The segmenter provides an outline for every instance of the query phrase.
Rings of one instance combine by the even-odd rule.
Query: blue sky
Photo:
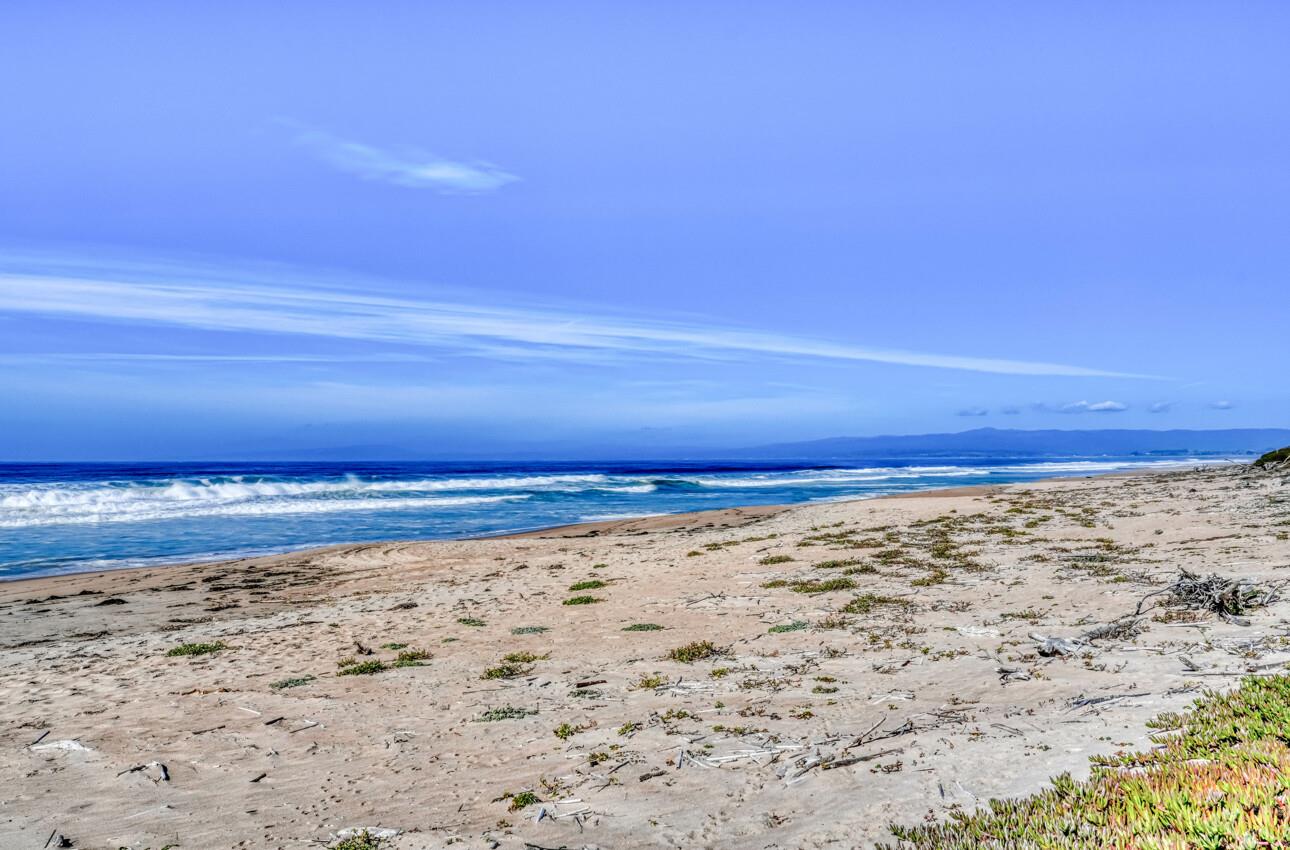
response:
[[[1225,427],[1286,425],[1290,247],[1290,8],[1282,4],[443,3],[9,3],[0,6],[0,458],[214,457],[327,445],[398,445],[441,453],[635,446],[725,446],[850,434],[909,433],[983,427]]]

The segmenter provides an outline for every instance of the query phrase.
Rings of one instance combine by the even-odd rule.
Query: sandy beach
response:
[[[1243,675],[1281,670],[1290,657],[1290,599],[1258,610],[1244,621],[1169,607],[1157,592],[1185,570],[1274,582],[1290,578],[1290,509],[1283,475],[1235,466],[1064,480],[859,501],[731,510],[575,526],[508,538],[345,546],[233,562],[61,576],[0,584],[0,846],[107,848],[305,848],[369,828],[388,848],[747,848],[860,847],[890,840],[889,823],[916,824],[1038,789],[1057,773],[1087,774],[1089,756],[1150,746],[1145,722],[1157,713],[1184,709],[1206,688],[1228,688]],[[1090,638],[1072,654],[1041,655],[1043,637],[1078,638],[1141,607],[1144,615],[1128,633]]]

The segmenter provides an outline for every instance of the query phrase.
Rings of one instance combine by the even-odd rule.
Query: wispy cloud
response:
[[[294,335],[410,346],[492,358],[521,357],[567,358],[597,363],[607,357],[660,357],[715,360],[753,357],[855,361],[1024,376],[1147,378],[1153,377],[1057,363],[895,350],[710,324],[543,309],[472,304],[457,300],[385,296],[295,282],[292,286],[245,282],[232,275],[222,279],[208,272],[179,276],[173,268],[162,269],[154,279],[141,280],[137,269],[119,279],[106,274],[0,273],[0,312],[39,314],[105,321],[157,324],[268,335]],[[1083,403],[1090,410],[1116,410],[1116,402]]]
[[[1229,400],[1219,400],[1211,403],[1210,408],[1217,410],[1230,410],[1235,407],[1234,403]]]
[[[392,150],[340,138],[315,129],[301,128],[295,138],[296,143],[327,164],[365,179],[411,188],[434,190],[442,194],[479,194],[493,191],[521,179],[490,163],[478,160],[466,161],[448,159],[415,149]]]
[[[1109,400],[1097,402],[1089,402],[1087,399],[1058,406],[1054,408],[1045,408],[1060,413],[1070,414],[1091,413],[1116,413],[1128,410],[1128,405],[1121,402]]]
[[[958,411],[956,415],[963,417],[982,417],[989,414],[989,410],[982,407],[969,407]]]
[[[1170,412],[1173,406],[1173,402],[1156,402],[1149,405],[1147,409],[1149,413],[1156,414]]]

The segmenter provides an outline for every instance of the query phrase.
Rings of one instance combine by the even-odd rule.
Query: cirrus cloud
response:
[[[492,300],[381,295],[349,288],[326,287],[279,272],[271,282],[208,270],[184,270],[165,266],[148,275],[140,266],[118,276],[105,271],[0,273],[0,313],[31,314],[281,336],[305,336],[432,349],[496,359],[559,358],[602,363],[606,356],[728,360],[751,357],[875,363],[1024,376],[1147,378],[1154,377],[1058,363],[890,349],[714,323],[496,303]],[[1117,402],[1080,403],[1091,411],[1115,410]]]
[[[1118,401],[1108,400],[1096,402],[1092,402],[1085,400],[1081,400],[1053,407],[1042,405],[1037,406],[1043,411],[1067,414],[1098,413],[1116,413],[1128,410],[1128,405]]]
[[[415,149],[394,151],[359,142],[343,139],[318,130],[301,129],[294,141],[320,160],[336,168],[368,180],[410,188],[435,190],[441,194],[480,194],[493,191],[521,179],[490,163],[478,160],[462,161],[445,158]]]

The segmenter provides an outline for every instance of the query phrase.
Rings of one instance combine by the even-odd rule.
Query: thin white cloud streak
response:
[[[294,354],[252,354],[244,355],[198,354],[98,352],[36,352],[20,354],[0,354],[0,362],[9,364],[126,362],[157,363],[200,363],[204,362],[221,363],[350,363],[361,362],[384,363],[419,363],[432,362],[432,357],[398,354],[352,354],[330,355]]]
[[[453,353],[495,358],[499,351],[514,355],[600,360],[607,355],[719,359],[751,356],[869,362],[1011,375],[1119,378],[1152,378],[1156,376],[1108,371],[1063,364],[880,349],[792,336],[715,326],[520,308],[502,308],[444,301],[386,297],[322,288],[253,286],[213,282],[208,278],[180,283],[145,282],[34,274],[0,274],[0,311],[115,321],[152,323],[213,330],[353,340],[440,349]]]
[[[1121,402],[1108,400],[1099,402],[1090,402],[1086,400],[1082,400],[1057,407],[1057,412],[1064,413],[1114,413],[1126,411],[1129,406]]]
[[[490,163],[479,161],[455,161],[419,151],[395,152],[370,145],[339,138],[317,130],[307,129],[297,134],[295,142],[320,160],[338,169],[369,180],[411,188],[435,190],[443,194],[479,194],[493,191],[521,179]]]

